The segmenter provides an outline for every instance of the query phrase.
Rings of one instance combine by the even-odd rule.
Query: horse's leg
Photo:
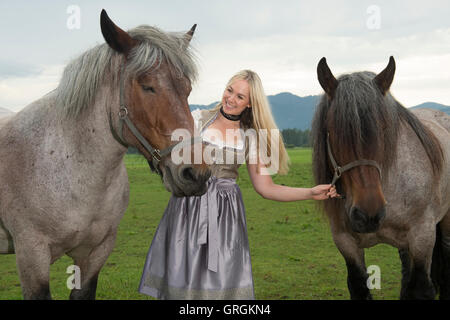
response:
[[[439,262],[443,264],[439,268],[439,280],[440,292],[439,299],[444,300],[450,300],[450,210],[442,221],[438,224],[441,232],[440,243],[440,248],[441,258]]]
[[[46,241],[42,241],[38,238],[31,238],[27,237],[24,239],[14,239],[14,243],[16,254],[16,261],[24,299],[29,300],[40,300],[51,299],[49,284],[49,279],[51,256],[50,249]]]
[[[74,259],[74,263],[80,268],[81,276],[81,288],[79,289],[74,288],[71,292],[70,297],[71,300],[94,300],[96,296],[97,282],[99,273],[111,252],[114,246],[116,236],[115,232],[106,237],[101,244],[94,248],[86,255],[79,255],[76,251],[70,254]]]
[[[345,259],[348,273],[347,283],[350,294],[351,300],[371,300],[372,298],[367,283],[368,276],[365,264],[364,255],[364,249],[359,248],[353,238],[347,233],[340,233],[340,235],[333,235],[334,240],[337,247]]]
[[[409,282],[411,270],[411,262],[409,253],[407,249],[400,249],[398,250],[402,266],[402,271],[401,269],[402,275],[401,288],[400,299],[403,299],[405,295],[405,290],[408,282]]]
[[[359,258],[356,260],[352,258],[345,258],[348,274],[347,279],[347,283],[350,294],[351,300],[371,300],[372,298],[370,291],[367,285],[368,276],[365,264],[364,257],[364,249],[358,249],[358,254]]]
[[[436,226],[431,224],[428,228],[424,228],[425,223],[417,223],[418,228],[411,228],[408,236],[409,240],[409,253],[411,265],[409,278],[405,285],[401,299],[435,299],[436,291],[431,279],[431,266],[433,251],[435,242]]]

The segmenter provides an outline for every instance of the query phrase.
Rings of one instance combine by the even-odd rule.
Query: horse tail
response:
[[[434,247],[433,251],[431,269],[431,279],[435,288],[437,294],[439,293],[441,285],[444,283],[444,271],[445,273],[444,267],[442,241],[442,236],[439,224],[436,224],[436,238]]]

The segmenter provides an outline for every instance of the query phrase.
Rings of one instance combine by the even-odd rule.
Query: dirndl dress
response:
[[[161,299],[254,299],[254,289],[244,206],[241,192],[234,179],[226,178],[219,178],[212,176],[208,181],[207,191],[203,196],[177,197],[172,195],[156,232],[147,256],[138,292]]]

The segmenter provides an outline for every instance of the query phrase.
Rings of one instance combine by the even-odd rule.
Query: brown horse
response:
[[[66,253],[81,270],[81,288],[74,288],[69,297],[73,299],[95,299],[98,274],[113,248],[119,222],[127,207],[129,198],[129,187],[127,174],[123,159],[129,145],[137,148],[160,174],[167,189],[177,195],[200,195],[206,191],[206,182],[210,174],[206,164],[190,165],[173,163],[169,155],[174,143],[171,139],[172,130],[182,128],[194,135],[194,124],[187,101],[196,72],[195,64],[188,45],[195,28],[187,33],[167,33],[153,27],[141,26],[126,32],[117,27],[102,10],[100,22],[102,32],[106,42],[86,52],[67,66],[57,89],[33,103],[0,126],[0,253],[15,253],[24,299],[51,299],[49,287],[50,264]]]
[[[325,93],[317,107],[312,126],[313,150],[313,169],[316,183],[326,183],[335,182],[339,193],[346,196],[342,199],[332,199],[325,201],[324,208],[329,220],[334,241],[346,262],[348,273],[348,287],[352,299],[370,299],[371,295],[367,285],[368,276],[364,260],[364,249],[380,243],[387,243],[399,249],[403,273],[401,299],[433,299],[439,289],[441,299],[450,299],[450,117],[444,113],[428,109],[410,111],[395,100],[389,91],[395,72],[395,60],[391,57],[388,65],[379,75],[369,72],[360,72],[334,77],[324,58],[317,64],[318,79]]]

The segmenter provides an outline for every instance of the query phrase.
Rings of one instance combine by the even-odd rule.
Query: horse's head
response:
[[[187,99],[191,90],[191,82],[196,74],[195,65],[188,50],[189,43],[195,30],[195,25],[187,34],[165,33],[155,28],[144,26],[125,32],[114,24],[103,9],[101,16],[101,27],[103,35],[108,45],[116,52],[123,56],[122,63],[118,72],[118,81],[120,89],[120,104],[110,109],[112,121],[117,124],[114,130],[119,141],[126,145],[135,146],[147,159],[151,168],[161,174],[165,187],[176,196],[202,195],[206,190],[206,182],[211,173],[205,163],[196,164],[186,163],[176,164],[172,161],[169,147],[173,146],[175,142],[170,138],[175,129],[185,129],[193,138],[194,134],[194,122],[191,115]],[[161,150],[162,156],[158,155]]]
[[[392,159],[395,148],[393,135],[390,131],[389,124],[393,115],[386,100],[393,99],[388,92],[395,73],[395,62],[391,56],[388,66],[378,75],[368,72],[361,72],[344,75],[336,79],[330,70],[324,57],[319,63],[317,69],[319,82],[326,93],[320,102],[327,108],[323,115],[323,137],[329,137],[323,143],[328,160],[328,169],[336,175],[339,180],[337,184],[339,193],[346,195],[345,208],[352,230],[361,233],[375,232],[379,228],[386,213],[386,203],[381,184],[381,169]]]

